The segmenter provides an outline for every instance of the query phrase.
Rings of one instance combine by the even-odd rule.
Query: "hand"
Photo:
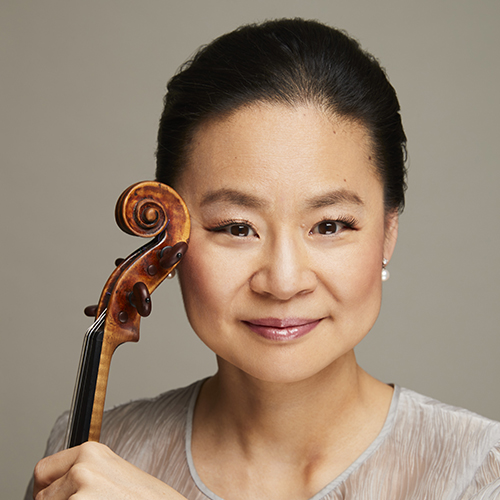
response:
[[[121,458],[110,450],[107,446],[93,442],[88,442],[79,446],[65,450],[41,460],[36,466],[34,475],[35,479],[33,496],[35,500],[66,500],[78,493],[78,498],[87,500],[98,499],[117,500],[140,499],[185,500],[185,498],[166,484],[150,475]]]

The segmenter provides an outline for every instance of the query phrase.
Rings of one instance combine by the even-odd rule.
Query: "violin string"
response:
[[[92,324],[88,329],[84,337],[77,374],[69,415],[65,438],[65,450],[69,447],[71,436],[71,430],[73,425],[75,408],[78,395],[78,391],[80,379],[88,348],[89,339],[94,332],[101,328],[105,321],[107,309],[104,309],[97,319]]]

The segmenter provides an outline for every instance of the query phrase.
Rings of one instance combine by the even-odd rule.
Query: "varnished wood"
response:
[[[152,241],[142,247],[123,260],[113,272],[104,286],[97,308],[96,317],[106,310],[106,316],[88,440],[99,442],[109,372],[112,355],[119,345],[126,342],[135,342],[139,341],[140,314],[129,297],[137,281],[145,284],[150,295],[175,267],[187,248],[190,230],[190,222],[187,207],[178,194],[171,188],[155,181],[145,181],[132,186],[122,193],[117,203],[115,214],[118,225],[127,233],[143,237],[155,237]]]

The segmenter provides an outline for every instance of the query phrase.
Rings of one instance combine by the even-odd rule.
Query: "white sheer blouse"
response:
[[[353,464],[316,494],[311,500],[329,500],[352,499],[360,500],[405,499],[469,500],[500,499],[500,424],[465,410],[449,406],[396,385],[390,410],[384,426],[377,438]],[[184,388],[170,391],[153,399],[135,401],[115,408],[106,412],[103,421],[101,440],[119,455],[140,468],[164,481],[190,500],[223,500],[205,486],[198,475],[191,454],[191,434],[193,410],[202,380]],[[49,438],[46,456],[62,449],[67,419],[67,413],[58,419]],[[30,484],[25,499],[31,499],[32,484]]]

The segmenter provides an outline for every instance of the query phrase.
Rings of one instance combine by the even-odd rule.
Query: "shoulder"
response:
[[[196,395],[203,381],[198,381],[188,386],[168,391],[153,398],[146,398],[119,405],[104,412],[101,435],[101,441],[117,452],[121,449],[126,449],[139,440],[143,442],[148,441],[152,442],[160,435],[171,436],[172,432],[180,434],[184,432],[186,417],[190,403]],[[68,422],[69,412],[65,412],[56,420],[48,441],[45,456],[53,454],[63,449],[66,429]]]
[[[184,434],[188,409],[196,396],[202,381],[198,381],[186,387],[171,390],[153,398],[135,400],[115,407],[105,412],[103,418],[101,437],[101,441],[117,452],[124,449],[128,443],[139,441],[143,443],[149,442],[153,443],[160,440],[164,443],[178,434],[179,438]]]
[[[500,423],[487,418],[465,409],[446,404],[408,389],[401,388],[395,426],[407,434],[416,436],[425,442],[446,445],[449,451],[466,449],[480,456],[485,454],[489,449],[500,441]]]
[[[201,380],[185,387],[171,390],[161,394],[153,398],[147,398],[135,400],[128,403],[122,404],[105,411],[103,418],[103,433],[111,426],[116,430],[120,426],[133,424],[135,427],[144,426],[163,424],[169,421],[175,420],[184,415],[192,398],[198,390]]]
[[[455,482],[462,483],[463,491],[467,492],[462,498],[493,498],[484,495],[486,491],[500,492],[500,423],[462,408],[449,405],[407,389],[400,389],[398,409],[394,429],[394,437],[402,446],[418,451],[417,455],[423,458],[426,464],[426,468],[430,467],[434,472],[439,471],[442,476],[454,472]]]
[[[443,403],[435,399],[420,394],[408,389],[400,388],[400,400],[398,406],[398,419],[421,431],[425,429],[429,431],[433,429],[447,430],[442,436],[450,438],[454,435],[458,440],[460,435],[462,439],[478,438],[482,436],[486,441],[492,440],[496,443],[500,438],[500,423],[465,409]]]

